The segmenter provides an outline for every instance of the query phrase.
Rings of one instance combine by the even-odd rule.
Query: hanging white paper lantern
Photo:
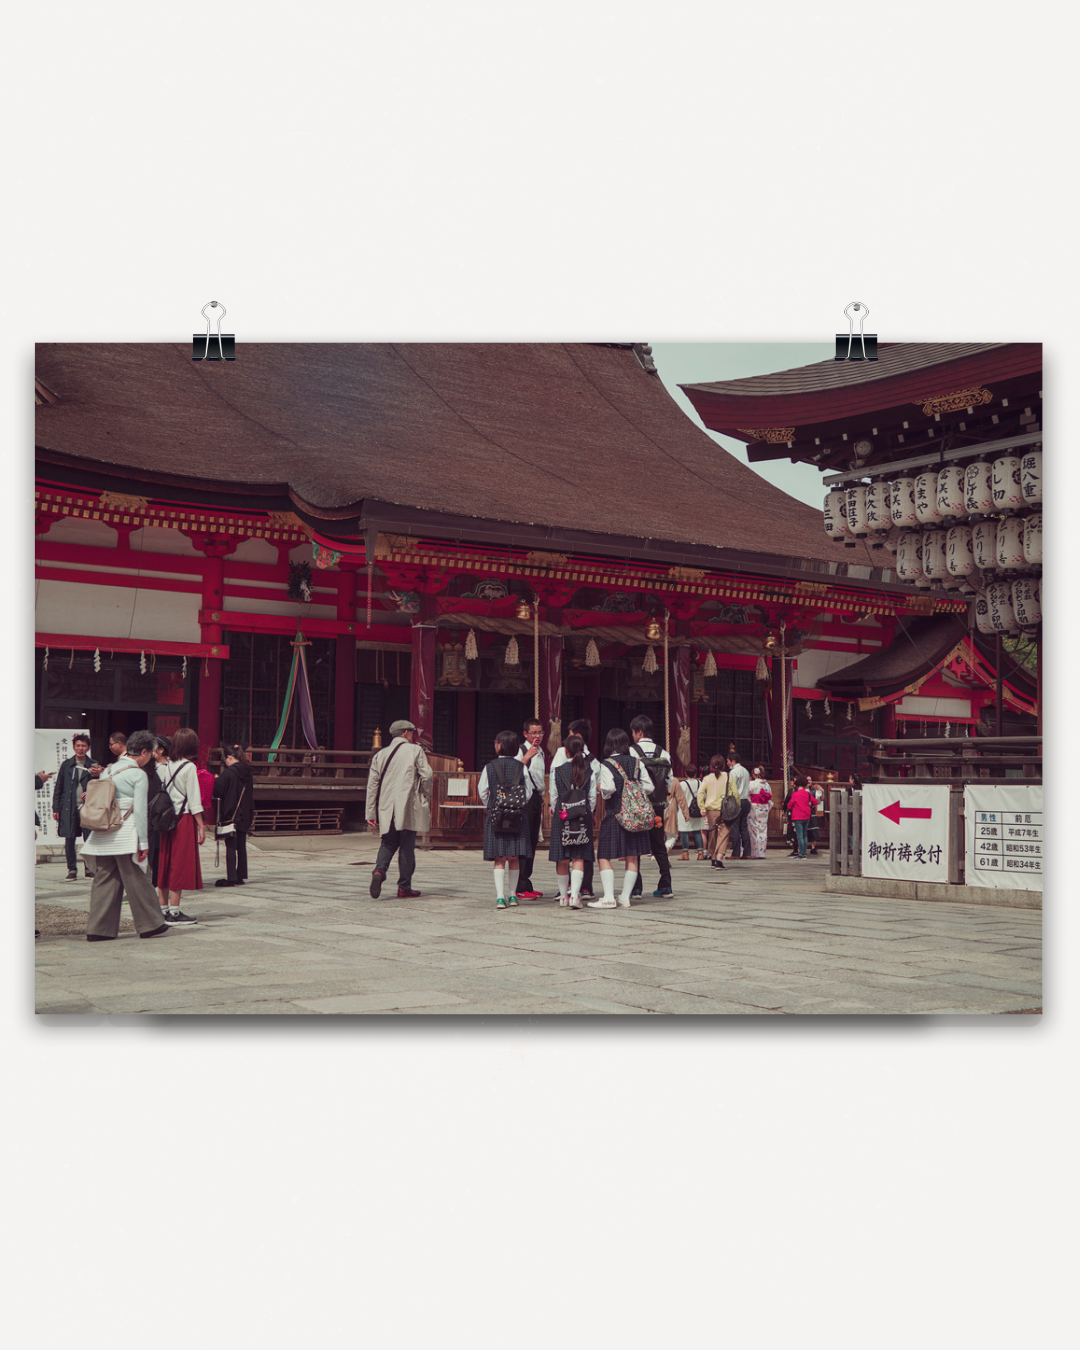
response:
[[[925,579],[923,567],[923,548],[922,535],[916,531],[906,531],[901,535],[897,556],[897,569],[900,580],[916,583]]]
[[[950,527],[947,533],[946,544],[947,569],[951,576],[959,578],[971,576],[976,571],[972,539],[972,527],[964,525]]]
[[[988,462],[980,460],[967,466],[965,472],[965,508],[968,514],[977,517],[990,513],[993,509],[992,470]]]
[[[1025,576],[1012,583],[1011,597],[1015,616],[1020,627],[1024,629],[1036,627],[1041,621],[1041,605],[1039,597],[1039,580]]]
[[[868,531],[866,496],[868,495],[865,484],[858,484],[848,488],[846,494],[846,507],[848,528],[856,538],[866,537]]]
[[[1016,631],[1018,627],[1012,603],[1012,587],[1010,582],[995,582],[987,587],[987,601],[989,608],[991,628],[995,632],[1008,633]]]
[[[977,568],[982,571],[993,570],[996,566],[996,546],[997,522],[992,520],[981,520],[972,529],[972,542],[974,558]]]
[[[915,480],[915,499],[917,519],[922,524],[935,524],[940,522],[941,517],[937,504],[938,474],[937,470],[928,470],[918,475]]]
[[[938,475],[937,500],[938,510],[943,520],[955,520],[966,515],[964,484],[965,477],[963,468],[957,465],[948,465],[940,469]]]
[[[1012,511],[1024,505],[1021,487],[1020,460],[1016,455],[1001,455],[993,461],[992,472],[993,504],[995,512]]]
[[[871,484],[866,491],[866,517],[868,530],[873,533],[888,531],[892,525],[889,483],[879,481]]]
[[[1035,512],[1023,519],[1023,553],[1025,563],[1029,566],[1041,566],[1043,553],[1042,544],[1042,512]]]
[[[911,477],[901,477],[892,481],[890,500],[891,517],[893,525],[902,528],[909,528],[918,522],[915,501],[915,479]]]
[[[948,576],[946,545],[947,531],[938,529],[926,532],[923,537],[923,569],[926,576],[934,580],[943,580]]]
[[[976,624],[979,632],[985,635],[991,635],[994,631],[990,618],[990,611],[988,599],[984,592],[976,596],[975,607]]]
[[[1014,570],[1024,566],[1023,531],[1023,521],[1018,517],[1012,516],[998,523],[996,535],[996,554],[997,566],[1003,570]]]
[[[823,524],[826,535],[831,538],[835,537],[836,533],[836,525],[833,507],[833,502],[832,493],[830,492],[825,495],[823,503]]]
[[[1024,501],[1027,505],[1040,505],[1042,501],[1042,452],[1038,450],[1031,450],[1024,453],[1021,458],[1021,491]]]
[[[832,538],[846,541],[851,538],[851,533],[848,527],[847,518],[846,491],[840,487],[834,487],[829,494],[829,512],[826,517],[826,530]],[[830,531],[828,522],[831,517],[832,528]]]

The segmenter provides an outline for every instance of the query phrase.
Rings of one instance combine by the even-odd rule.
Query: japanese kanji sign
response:
[[[948,840],[949,788],[875,784],[863,786],[862,795],[862,866],[862,876],[926,882],[948,882]]]
[[[61,765],[73,752],[71,742],[73,736],[78,733],[89,735],[88,731],[80,728],[68,729],[54,730],[34,729],[34,773],[49,772],[54,775],[35,793],[35,808],[41,823],[36,832],[36,843],[41,844],[53,844],[60,842],[53,819],[52,806],[53,792],[57,781],[55,775]],[[77,847],[81,849],[82,838],[80,834]]]
[[[968,885],[1042,891],[1043,790],[1041,786],[965,786],[965,881]]]

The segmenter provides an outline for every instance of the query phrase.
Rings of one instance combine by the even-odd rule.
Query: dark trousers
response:
[[[226,856],[227,880],[231,882],[245,881],[247,877],[246,832],[238,829],[224,837]]]
[[[532,855],[520,859],[517,887],[517,895],[532,890],[532,872],[538,843],[542,809],[542,798],[534,791],[526,806],[527,825],[532,846]]]
[[[594,861],[585,861],[583,864],[583,872],[582,891],[592,892],[593,888],[594,868]]]
[[[751,804],[748,796],[740,805],[740,816],[731,826],[732,858],[751,858],[751,845],[748,821]]]
[[[380,847],[375,867],[385,876],[388,872],[395,853],[398,854],[399,877],[398,884],[400,889],[409,889],[415,868],[415,852],[416,830],[399,830],[393,825],[390,830],[381,836]]]
[[[76,844],[78,834],[65,838],[65,856],[68,872],[77,871],[77,861]],[[92,875],[94,869],[90,866],[92,859],[88,854],[84,861],[84,869]],[[83,829],[80,833],[84,842],[88,839],[91,831]]]
[[[658,889],[671,889],[671,877],[670,860],[666,844],[666,838],[663,826],[655,827],[649,831],[649,838],[652,854],[657,863],[660,873],[658,885]],[[640,895],[643,890],[640,861],[639,859],[638,875],[631,894]]]

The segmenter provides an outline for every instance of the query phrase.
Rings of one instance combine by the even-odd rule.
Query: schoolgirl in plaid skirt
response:
[[[557,864],[559,904],[577,909],[581,908],[580,892],[584,878],[584,863],[594,861],[593,828],[593,814],[596,808],[598,775],[592,772],[592,763],[585,759],[583,737],[572,735],[565,742],[566,761],[550,773],[551,833],[548,858]],[[588,837],[583,844],[563,845],[563,820],[561,812],[563,799],[580,798],[583,791],[586,795],[589,814],[581,823]]]
[[[524,785],[526,803],[532,795],[531,777],[515,758],[521,741],[515,731],[504,731],[495,739],[496,758],[485,767],[478,785],[479,797],[486,807],[484,837],[484,859],[494,863],[494,879],[497,908],[503,909],[516,906],[518,859],[533,855],[527,813],[523,811],[520,828],[516,834],[510,835],[495,832],[493,825],[493,808],[497,789],[501,782],[509,786]]]
[[[624,779],[622,769],[628,779],[641,781],[646,786],[652,785],[642,760],[628,753],[630,740],[625,730],[614,727],[607,735],[601,765],[599,789],[605,801],[605,815],[600,827],[597,850],[600,874],[604,892],[603,898],[589,902],[590,907],[604,908],[629,907],[631,891],[637,879],[640,855],[651,853],[649,831],[627,832],[616,818],[622,804]],[[612,859],[625,859],[626,870],[619,900],[615,898]]]

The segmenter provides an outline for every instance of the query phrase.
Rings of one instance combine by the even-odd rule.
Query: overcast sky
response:
[[[835,343],[677,343],[660,342],[652,344],[655,363],[664,385],[690,418],[698,425],[702,424],[693,406],[677,386],[681,384],[720,381],[776,372],[832,358]],[[790,463],[787,459],[751,465],[755,472],[792,496],[820,509],[824,495],[821,472],[807,465]],[[745,446],[742,442],[708,431],[708,435],[727,452],[747,463]]]

